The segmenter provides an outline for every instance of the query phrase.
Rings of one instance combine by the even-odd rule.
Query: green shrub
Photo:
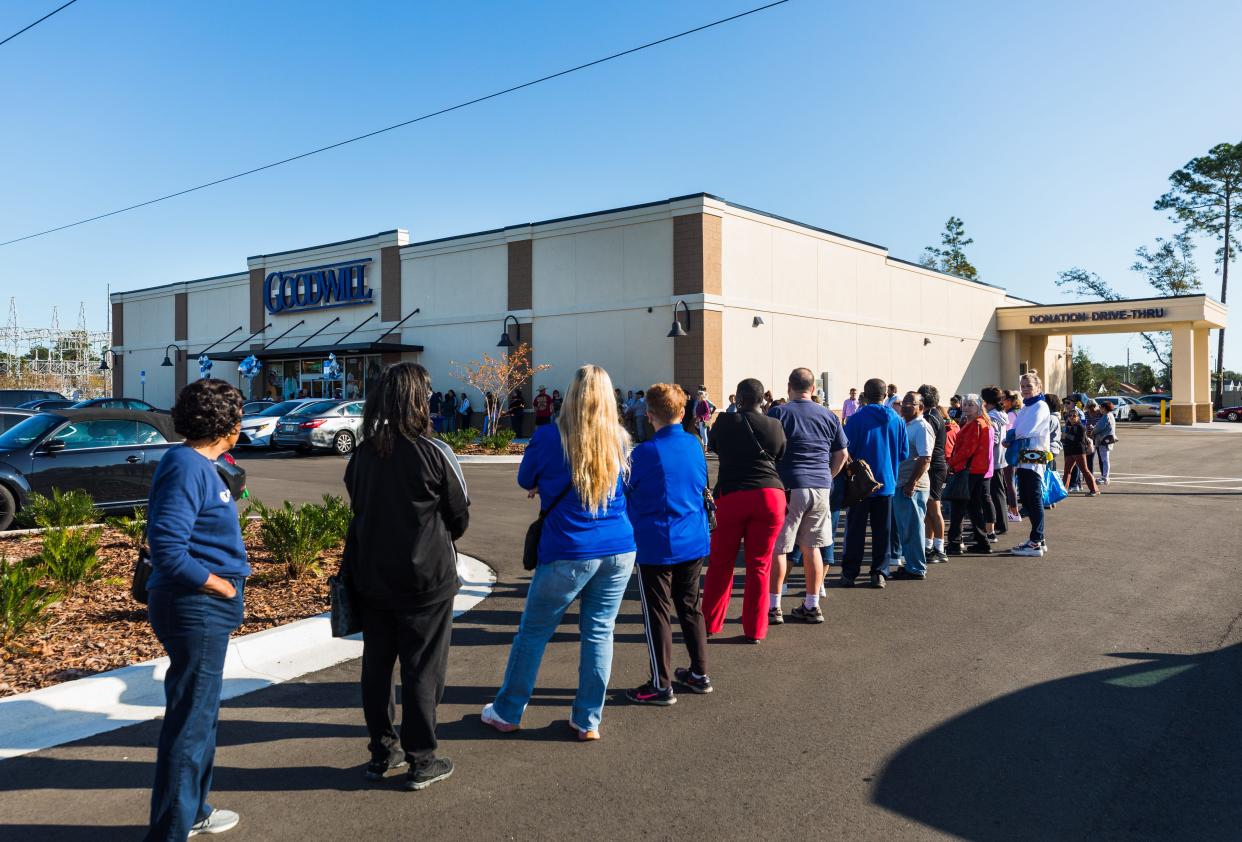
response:
[[[439,438],[449,445],[454,452],[462,452],[479,437],[479,430],[472,428],[467,428],[462,430],[439,432]]]
[[[296,579],[322,575],[319,556],[336,545],[335,537],[325,529],[325,519],[322,508],[314,504],[306,504],[296,507],[287,501],[279,508],[270,508],[256,503],[260,519],[260,531],[264,544],[275,563],[283,565],[289,578]]]
[[[136,507],[132,515],[109,518],[106,522],[110,526],[123,533],[136,553],[146,544],[147,515],[145,507]]]
[[[99,561],[97,553],[99,538],[98,530],[83,529],[50,528],[43,535],[43,547],[36,559],[47,574],[71,593],[79,585],[97,578]]]
[[[21,563],[9,564],[6,557],[0,556],[0,642],[7,643],[27,629],[38,625],[45,621],[44,610],[58,598],[53,590],[39,585],[40,572],[37,568]]]
[[[512,429],[506,428],[501,428],[490,434],[483,436],[480,441],[485,448],[495,453],[506,453],[510,445],[516,437],[516,433]]]
[[[20,520],[22,524],[42,528],[50,528],[75,526],[99,522],[101,512],[96,507],[92,498],[85,491],[74,489],[64,492],[54,487],[50,497],[35,493],[31,495],[22,511]]]
[[[315,515],[321,518],[321,524],[326,536],[330,536],[334,545],[342,544],[346,538],[353,515],[351,508],[340,496],[324,494],[322,505],[314,507],[317,511]]]

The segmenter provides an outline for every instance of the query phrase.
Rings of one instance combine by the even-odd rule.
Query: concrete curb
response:
[[[465,454],[458,454],[457,459],[460,464],[519,464],[523,457],[520,455],[498,455],[494,456]]]
[[[160,717],[164,709],[163,677],[168,667],[168,658],[161,658],[0,699],[0,759],[15,757]],[[232,698],[361,656],[362,637],[332,638],[328,614],[324,614],[232,639],[225,662],[222,699]],[[463,583],[454,603],[454,617],[460,616],[489,595],[496,580],[495,571],[470,556],[458,555],[458,571]]]

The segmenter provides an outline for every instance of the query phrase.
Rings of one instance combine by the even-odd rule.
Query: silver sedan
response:
[[[314,450],[331,450],[342,455],[350,455],[359,440],[364,406],[362,401],[323,400],[310,403],[279,419],[272,439],[273,447],[294,449],[301,453],[308,453]]]

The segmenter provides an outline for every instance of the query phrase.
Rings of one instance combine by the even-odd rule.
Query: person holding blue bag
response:
[[[1022,375],[1020,382],[1022,406],[1018,412],[1011,429],[1006,435],[1006,463],[1014,465],[1019,497],[1031,524],[1029,539],[1010,550],[1014,556],[1042,557],[1046,551],[1044,528],[1044,476],[1048,459],[1050,411],[1043,394],[1042,383],[1036,371],[1032,370]]]

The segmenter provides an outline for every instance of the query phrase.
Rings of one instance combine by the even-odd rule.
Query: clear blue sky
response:
[[[976,242],[968,252],[984,279],[1038,302],[1066,300],[1053,284],[1057,271],[1076,264],[1097,272],[1125,294],[1142,295],[1144,280],[1128,269],[1136,247],[1175,230],[1150,205],[1166,188],[1169,173],[1219,141],[1241,142],[1242,4],[1235,2],[872,3],[795,0],[765,13],[470,109],[157,206],[1,249],[4,299],[15,294],[25,323],[46,324],[54,301],[70,323],[84,299],[93,327],[103,328],[106,283],[119,290],[242,270],[245,256],[402,227],[424,239],[702,191],[888,246],[894,256],[916,260],[952,213],[962,217]],[[61,224],[312,148],[758,5],[734,0],[424,3],[82,0],[0,49],[3,191],[0,240]],[[7,0],[0,9],[1,36],[58,6],[60,0]],[[1088,341],[1097,355],[1124,361],[1125,337]],[[1235,318],[1225,362],[1242,369],[1242,319]],[[1220,295],[1209,247],[1199,257],[1208,293]],[[1242,262],[1234,270],[1242,297]]]

